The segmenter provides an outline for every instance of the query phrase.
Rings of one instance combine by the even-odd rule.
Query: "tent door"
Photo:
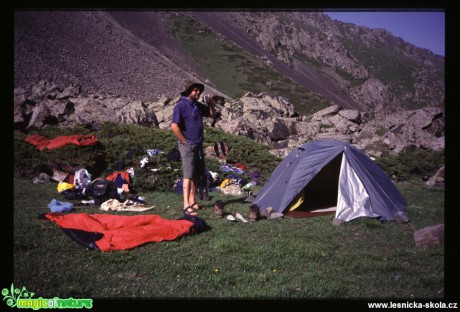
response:
[[[371,204],[368,192],[359,178],[353,169],[349,164],[345,155],[343,156],[339,182],[339,188],[337,204],[336,217],[344,221],[349,221],[358,217],[378,217],[378,215],[374,214],[371,209]]]
[[[332,213],[336,211],[341,163],[343,153],[339,153],[334,159],[321,169],[309,183],[304,188],[297,198],[296,197],[288,207],[285,214],[294,217],[304,217]],[[292,209],[294,205],[298,206],[294,209]],[[303,196],[303,200],[299,198]]]

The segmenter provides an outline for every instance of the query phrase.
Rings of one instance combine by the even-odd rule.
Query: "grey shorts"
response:
[[[185,144],[178,141],[179,152],[180,151],[183,170],[183,178],[198,178],[205,174],[205,162],[203,149],[202,145],[189,144],[189,143]]]

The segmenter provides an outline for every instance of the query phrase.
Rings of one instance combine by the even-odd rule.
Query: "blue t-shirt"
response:
[[[198,144],[202,144],[204,139],[204,135],[203,116],[209,116],[209,108],[203,104],[199,102],[191,101],[188,97],[182,96],[174,108],[171,122],[178,124],[182,132],[188,143]]]

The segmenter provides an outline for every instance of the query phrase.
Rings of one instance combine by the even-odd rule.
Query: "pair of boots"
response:
[[[260,216],[260,209],[258,205],[254,204],[250,206],[249,211],[250,209],[250,214],[249,221],[252,222],[259,220]],[[214,212],[216,217],[221,218],[224,216],[224,204],[221,200],[217,200],[214,205]]]
[[[224,214],[224,204],[221,200],[217,200],[214,205],[214,210],[215,216],[219,218],[223,218]]]

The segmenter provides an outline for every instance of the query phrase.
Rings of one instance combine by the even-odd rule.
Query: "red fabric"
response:
[[[128,172],[124,171],[117,171],[110,174],[106,177],[106,180],[110,181],[115,182],[116,179],[118,174],[120,174],[122,178],[126,183],[126,184],[130,184],[131,182],[131,178]]]
[[[79,146],[88,146],[96,144],[98,140],[97,140],[96,136],[92,135],[79,135],[59,136],[53,139],[49,139],[43,136],[44,135],[34,134],[35,135],[30,135],[24,140],[27,142],[35,146],[40,150],[48,149],[49,150],[54,149],[68,145],[73,144]]]
[[[243,164],[238,162],[236,163],[235,164],[236,167],[245,171],[249,170],[248,169],[247,166],[246,166]]]
[[[76,214],[48,213],[45,216],[51,221],[63,228],[83,230],[83,231],[103,233],[103,237],[96,242],[97,247],[103,251],[123,250],[130,249],[145,243],[173,240],[190,233],[193,223],[186,220],[171,220],[165,219],[157,215],[145,215],[127,216],[103,214],[88,214],[84,213]]]
[[[29,135],[25,140],[26,142],[35,146],[40,150],[44,149],[49,143],[50,141],[49,139],[42,135],[36,134],[32,134],[34,135]]]
[[[79,146],[86,146],[93,145],[97,143],[97,138],[93,135],[70,135],[68,136],[59,136],[53,139],[52,138],[47,146],[48,150],[54,149],[68,145],[73,144]]]

